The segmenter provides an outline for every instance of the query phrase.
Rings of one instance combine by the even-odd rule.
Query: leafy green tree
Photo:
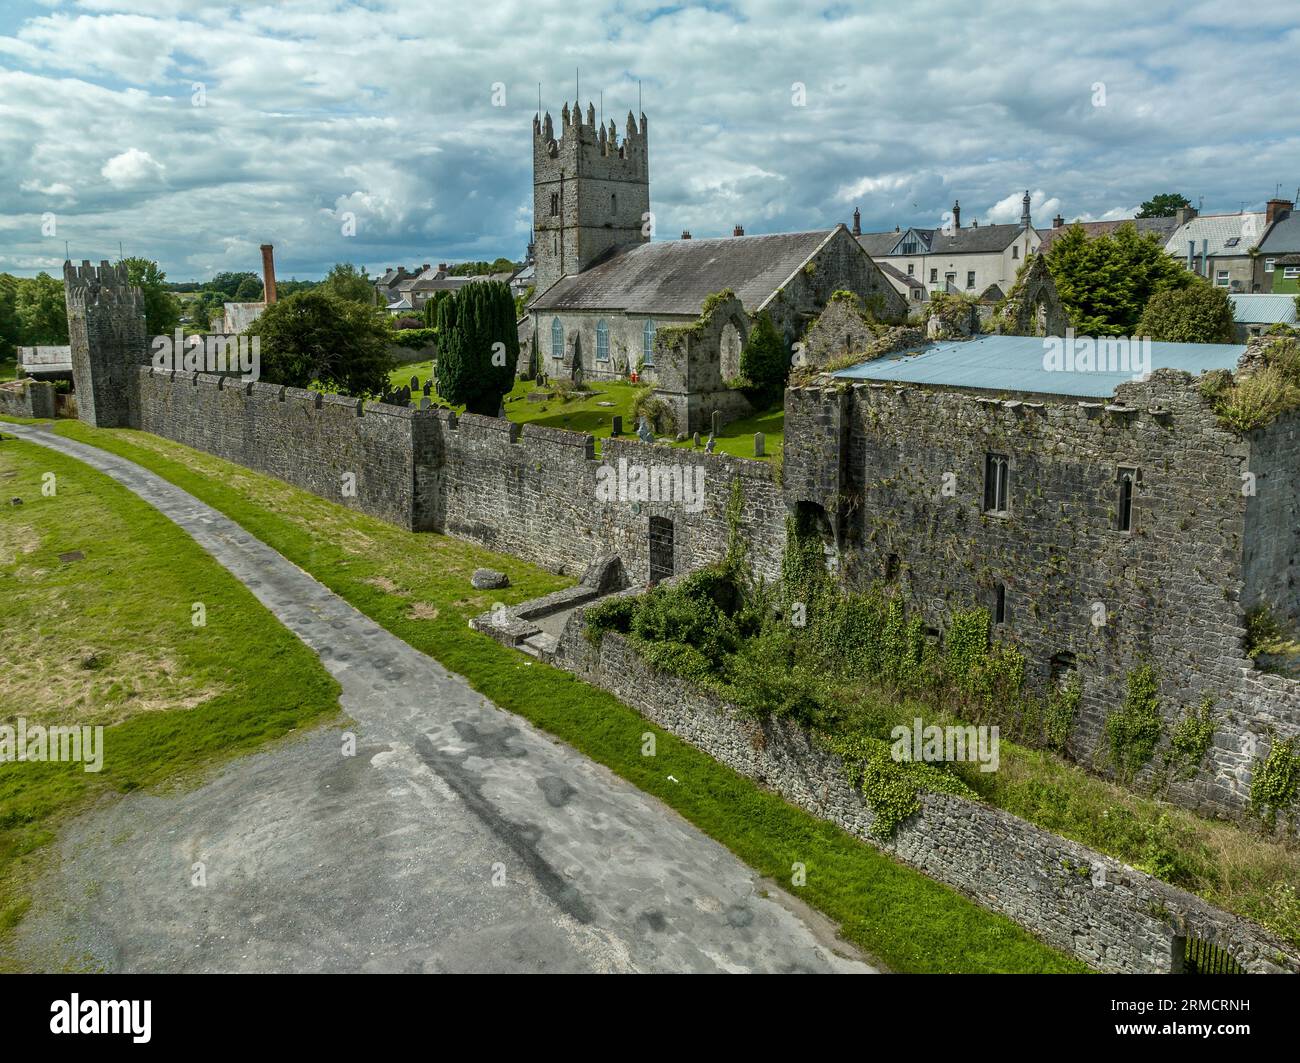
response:
[[[67,316],[63,282],[42,271],[35,279],[19,279],[15,303],[20,326],[20,343],[24,345],[63,345],[68,343]]]
[[[759,316],[742,349],[739,362],[741,376],[765,398],[775,398],[785,386],[790,364],[790,359],[783,340],[767,314],[763,313]]]
[[[261,376],[264,381],[304,388],[314,383],[355,396],[377,396],[387,390],[390,361],[388,353],[391,331],[386,322],[371,308],[332,295],[318,288],[293,295],[269,305],[248,329],[247,335],[260,337]]]
[[[497,273],[512,273],[518,268],[518,264],[505,257],[499,257],[491,262],[483,260],[460,263],[449,267],[447,271],[449,276],[484,276]]]
[[[337,263],[330,270],[321,287],[325,291],[333,296],[369,307],[376,306],[377,296],[373,281],[369,276],[367,271],[350,263]]]
[[[146,326],[149,336],[171,334],[178,324],[181,314],[180,302],[165,286],[166,274],[160,270],[156,262],[143,258],[133,257],[122,260],[126,263],[130,283],[141,288],[145,306]]]
[[[1051,246],[1046,259],[1063,305],[1076,331],[1086,335],[1133,335],[1149,300],[1158,292],[1187,288],[1195,278],[1181,263],[1166,253],[1159,237],[1152,233],[1139,235],[1134,226],[1125,224],[1111,233],[1089,241],[1080,226],[1073,225]]]
[[[241,281],[233,296],[232,301],[237,302],[257,302],[263,300],[263,282],[251,274]]]
[[[240,272],[226,271],[215,275],[205,288],[209,290],[220,292],[226,301],[234,301],[241,285],[245,280],[250,279],[257,285],[257,292],[261,292],[262,280],[256,273],[244,271]]]
[[[1185,289],[1159,292],[1149,300],[1138,326],[1137,334],[1155,341],[1206,343],[1227,343],[1233,340],[1235,318],[1233,305],[1226,289],[1214,286],[1199,278]]]
[[[17,293],[19,285],[18,279],[4,272],[0,277],[0,362],[13,361],[16,357],[16,346],[20,343],[22,329],[17,310]]]
[[[491,281],[471,283],[439,303],[437,315],[439,353],[435,368],[436,390],[443,399],[454,405],[464,405],[468,412],[494,416],[499,412],[502,398],[512,388],[519,350],[514,304],[508,285]]]
[[[1136,217],[1143,218],[1171,217],[1175,215],[1178,209],[1189,207],[1191,202],[1183,195],[1176,193],[1162,193],[1154,196],[1149,200],[1143,203]]]

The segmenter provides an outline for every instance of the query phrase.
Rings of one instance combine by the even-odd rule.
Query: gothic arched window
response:
[[[654,366],[654,346],[656,327],[652,320],[646,319],[643,328],[643,362],[645,366]]]
[[[609,361],[609,331],[606,321],[602,320],[598,322],[596,329],[596,361]]]
[[[564,329],[558,317],[553,318],[551,326],[551,353],[553,358],[560,359],[563,357],[564,347]]]

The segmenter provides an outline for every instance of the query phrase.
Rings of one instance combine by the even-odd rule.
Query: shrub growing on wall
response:
[[[494,416],[499,412],[503,396],[512,389],[519,350],[513,298],[504,282],[487,281],[469,284],[439,304],[437,319],[439,354],[435,371],[437,392],[448,403],[465,406],[467,412]]]

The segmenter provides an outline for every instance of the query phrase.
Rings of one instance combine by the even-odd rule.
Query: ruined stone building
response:
[[[690,432],[706,426],[715,409],[727,420],[750,411],[749,403],[732,383],[739,375],[740,351],[757,314],[767,314],[791,345],[837,289],[855,292],[883,318],[905,316],[907,304],[843,226],[814,232],[748,236],[737,226],[731,238],[651,241],[647,119],[629,116],[621,143],[615,124],[600,125],[590,104],[586,116],[565,104],[558,140],[549,114],[533,119],[536,293],[521,347],[520,372],[588,379],[618,379],[636,371],[674,411],[678,430]],[[657,338],[661,328],[692,325],[699,317],[709,296],[729,288],[739,301],[712,344],[691,343],[688,358],[669,359]]]

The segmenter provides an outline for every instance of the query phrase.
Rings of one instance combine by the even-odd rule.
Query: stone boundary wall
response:
[[[131,401],[133,426],[273,476],[318,495],[413,530],[442,531],[563,573],[581,573],[599,555],[619,554],[632,582],[643,585],[649,580],[649,520],[653,516],[672,520],[674,572],[683,573],[725,557],[732,480],[740,479],[743,498],[739,528],[756,570],[773,579],[778,573],[785,540],[784,503],[770,467],[761,462],[620,438],[603,440],[600,458],[593,437],[580,433],[447,410],[403,408],[264,383],[242,384],[236,378],[165,372],[142,365]],[[634,501],[602,498],[597,486],[602,465],[616,472],[621,460],[633,465],[703,470],[703,503],[697,509],[677,501]],[[355,496],[342,493],[345,473],[355,474]]]
[[[609,553],[621,556],[631,582],[643,586],[649,579],[649,518],[662,517],[673,522],[674,572],[682,573],[723,559],[729,538],[727,511],[733,479],[741,480],[742,502],[739,529],[756,570],[772,578],[778,573],[785,540],[784,503],[770,467],[761,462],[620,438],[602,440],[599,458],[592,436],[530,424],[522,426],[491,417],[434,410],[437,438],[429,464],[436,467],[436,514],[432,527],[564,573],[582,573],[595,558]],[[696,511],[679,502],[602,499],[598,476],[616,476],[622,462],[643,467],[702,469],[703,501]]]
[[[237,378],[167,372],[140,366],[132,420],[133,426],[273,476],[335,502],[416,531],[426,527],[417,485],[416,450],[416,419],[432,420],[431,411],[420,411],[264,383],[242,384]],[[354,493],[345,492],[347,473],[355,477]]]
[[[827,820],[993,911],[1004,914],[1045,942],[1102,971],[1120,973],[1173,973],[1181,970],[1183,938],[1195,936],[1225,949],[1250,973],[1300,973],[1300,958],[1292,948],[1250,921],[1215,908],[1194,895],[993,807],[947,795],[922,794],[922,811],[902,824],[887,842],[871,836],[872,810],[849,783],[839,757],[818,747],[801,727],[787,720],[758,721],[678,677],[649,666],[622,635],[606,632],[598,649],[586,641],[581,607],[573,615],[555,651],[554,662],[615,695],[647,718],[743,775],[756,780],[805,811]]]
[[[0,413],[9,416],[27,418],[52,418],[56,416],[55,385],[46,381],[24,380],[0,386]]]

